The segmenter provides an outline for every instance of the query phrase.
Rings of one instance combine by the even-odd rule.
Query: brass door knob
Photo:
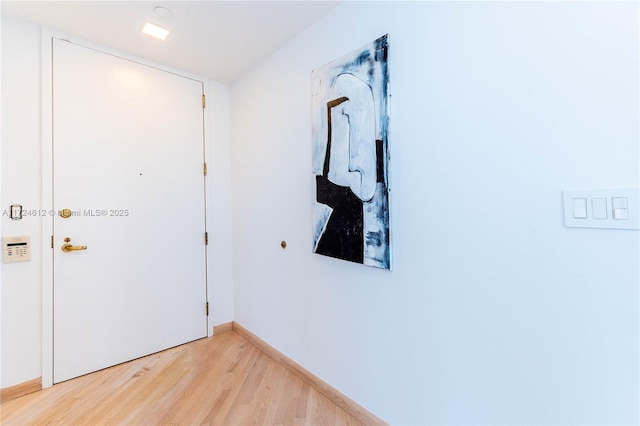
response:
[[[64,240],[66,244],[64,244],[61,248],[63,252],[67,252],[83,250],[87,250],[87,246],[74,246],[71,244],[69,244],[72,238],[66,237]]]
[[[70,244],[64,244],[62,247],[62,251],[65,252],[77,251],[82,250],[87,250],[87,246],[74,246]]]

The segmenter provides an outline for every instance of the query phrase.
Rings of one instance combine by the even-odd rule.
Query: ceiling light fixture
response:
[[[141,31],[146,34],[162,40],[165,40],[168,35],[170,31],[166,29],[151,23],[146,22],[144,26]]]

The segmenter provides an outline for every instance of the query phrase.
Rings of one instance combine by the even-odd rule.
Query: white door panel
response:
[[[54,383],[206,336],[206,316],[205,209],[204,204],[202,83],[197,81],[59,40],[53,40],[53,197],[55,210],[71,209],[72,218],[54,218]],[[65,237],[71,238],[70,245],[86,245],[88,249],[66,253],[61,250]]]

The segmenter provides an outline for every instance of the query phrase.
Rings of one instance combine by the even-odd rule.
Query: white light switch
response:
[[[628,201],[626,197],[612,197],[612,203],[613,219],[618,220],[629,220],[628,209]]]
[[[577,219],[586,219],[587,217],[587,199],[585,198],[574,198],[573,201],[573,217]]]
[[[564,215],[564,223],[566,227],[618,229],[629,229],[636,230],[640,229],[640,190],[636,188],[596,188],[592,189],[572,189],[563,191]]]
[[[600,220],[607,220],[607,202],[606,198],[591,198],[592,210],[592,218]]]

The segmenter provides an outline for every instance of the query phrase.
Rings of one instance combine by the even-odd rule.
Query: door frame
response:
[[[42,182],[42,210],[47,213],[41,219],[42,229],[41,233],[42,245],[42,388],[53,386],[53,323],[54,319],[53,312],[54,301],[53,294],[53,249],[51,243],[54,218],[51,211],[53,204],[53,83],[52,79],[53,65],[53,38],[63,39],[78,45],[187,78],[201,82],[205,94],[209,93],[208,86],[208,79],[200,76],[157,63],[116,50],[92,43],[77,37],[41,27],[41,100]],[[211,166],[211,143],[210,120],[207,109],[203,108],[204,160]],[[205,192],[205,226],[210,229],[209,213],[210,215],[211,185],[207,174],[204,178]],[[213,294],[209,274],[210,268],[208,247],[205,247],[206,269],[206,297],[210,307],[214,307],[211,299]],[[210,309],[207,319],[207,337],[213,336],[213,309]]]

